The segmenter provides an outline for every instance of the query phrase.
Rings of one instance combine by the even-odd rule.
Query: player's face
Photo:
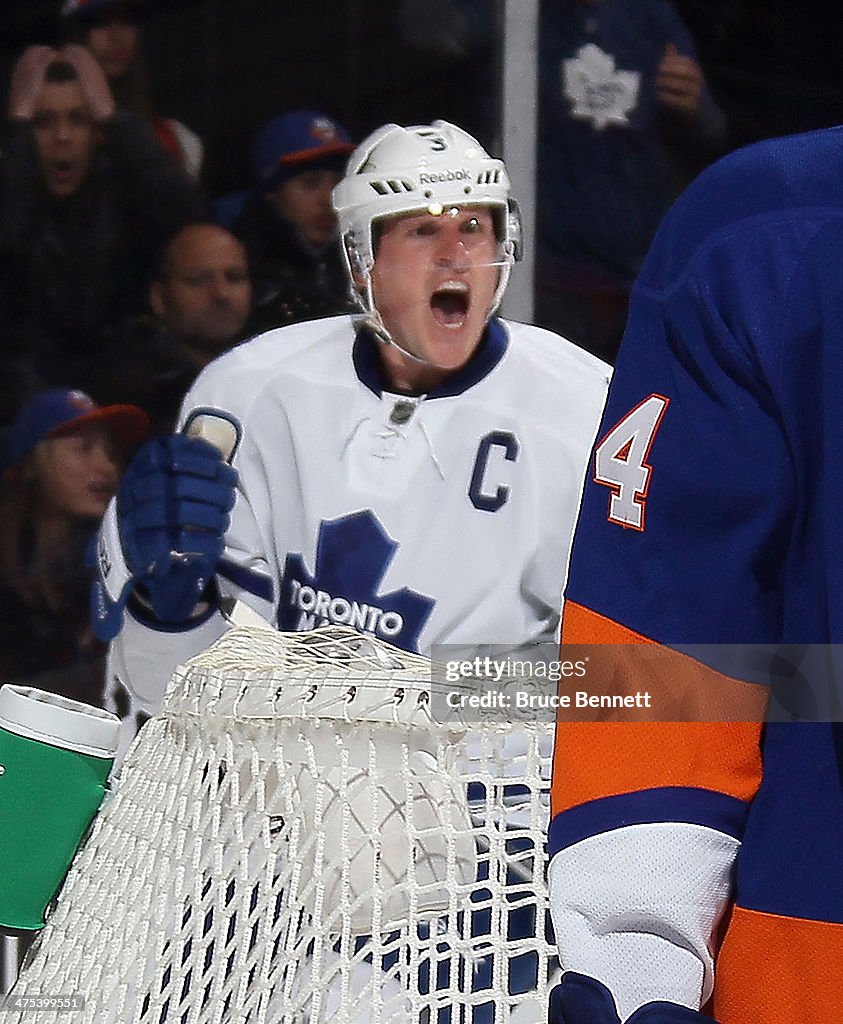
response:
[[[99,424],[88,424],[67,435],[46,439],[37,446],[35,455],[37,477],[43,502],[53,513],[74,518],[101,518],[118,485],[120,465],[120,453],[106,427]]]
[[[268,195],[269,200],[283,217],[290,222],[302,238],[317,249],[329,245],[337,234],[337,219],[332,206],[331,199],[333,189],[341,177],[340,172],[322,168],[307,170],[284,182]]]
[[[439,215],[424,213],[393,218],[384,223],[372,272],[374,304],[392,338],[400,348],[425,361],[416,364],[389,345],[381,352],[395,383],[405,387],[430,386],[466,364],[478,346],[491,308],[498,279],[497,246],[492,215],[488,208],[470,207],[445,211]],[[412,379],[402,384],[401,376],[409,374]]]
[[[251,283],[246,253],[240,242],[227,231],[217,226],[204,224],[185,227],[171,245],[163,278],[152,285],[150,299],[153,311],[161,317],[169,331],[177,337],[206,351],[211,357],[241,338],[251,308]]]
[[[87,45],[109,79],[116,79],[126,75],[137,57],[139,46],[139,28],[129,14],[122,15],[118,12],[111,17],[103,19],[103,23],[90,29],[87,38]]]
[[[90,169],[97,143],[96,129],[80,85],[74,81],[57,83],[45,83],[39,94],[35,107],[32,121],[39,163],[45,187],[54,197],[63,198],[74,195],[81,186]]]

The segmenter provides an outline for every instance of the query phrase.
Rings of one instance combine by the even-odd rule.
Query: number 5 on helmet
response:
[[[120,631],[124,608],[133,592],[144,611],[169,628],[194,625],[224,548],[224,539],[235,498],[237,475],[216,446],[198,437],[179,434],[153,439],[142,446],[125,473],[117,496],[108,508],[96,540],[96,576],[92,591],[92,620],[97,636],[108,642]]]

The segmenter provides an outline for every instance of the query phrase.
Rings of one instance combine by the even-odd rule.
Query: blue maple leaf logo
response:
[[[435,605],[434,600],[406,587],[383,594],[378,591],[399,545],[389,537],[373,511],[367,510],[321,523],[317,544],[316,565],[313,575],[309,572],[300,553],[288,554],[285,563],[278,617],[279,629],[291,631],[315,628],[327,623],[348,625],[410,651],[418,651],[420,634]]]

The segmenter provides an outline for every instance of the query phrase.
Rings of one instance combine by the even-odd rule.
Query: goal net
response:
[[[365,1022],[442,1024],[532,1024],[545,1021],[548,986],[555,964],[549,931],[545,880],[551,723],[498,721],[437,723],[430,707],[438,670],[432,662],[341,628],[286,634],[259,627],[237,627],[175,673],[161,712],[141,730],[23,968],[11,997],[27,996],[26,1010],[2,1013],[6,1021],[55,1021],[55,1009],[37,1007],[39,997],[76,997],[78,1024],[355,1024]]]

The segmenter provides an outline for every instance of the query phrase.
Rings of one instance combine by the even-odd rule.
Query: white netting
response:
[[[13,995],[83,996],[86,1004],[73,1021],[158,1024],[348,1024],[365,1021],[439,1024],[543,1022],[554,953],[547,936],[544,851],[551,730],[549,723],[437,725],[431,714],[431,663],[341,628],[289,635],[259,628],[236,628],[175,674],[162,713],[144,726],[127,758],[114,793],[104,806],[21,973]],[[29,1024],[55,1015],[30,1009],[2,1016]]]

